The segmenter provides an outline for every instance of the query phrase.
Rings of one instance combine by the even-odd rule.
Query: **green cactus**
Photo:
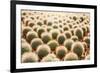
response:
[[[28,26],[33,27],[35,25],[33,21],[30,21],[28,24]]]
[[[70,31],[65,31],[64,33],[67,39],[68,37],[68,39],[71,38],[72,35]]]
[[[48,26],[52,26],[52,22],[48,22],[47,24]]]
[[[83,41],[84,39],[84,43],[85,41],[89,49],[90,45],[90,37],[86,36],[88,37],[84,37]]]
[[[74,41],[70,39],[66,39],[68,40],[65,40],[64,45],[70,52],[71,48],[71,47],[74,42]]]
[[[52,29],[50,32],[52,36],[53,39],[57,39],[58,34],[60,34],[60,31],[57,29]]]
[[[26,34],[30,31],[32,31],[32,28],[27,26],[28,27],[23,27],[22,31],[23,35],[23,38],[26,38]]]
[[[51,33],[50,35],[48,32],[44,32],[41,36],[42,41],[46,44],[47,43],[52,39]]]
[[[58,24],[54,24],[51,26],[55,29],[58,29]]]
[[[66,36],[63,34],[59,34],[57,37],[57,39],[58,43],[62,45],[66,39]]]
[[[76,28],[74,32],[74,34],[79,38],[77,39],[82,40],[83,36],[83,30],[80,28]]]
[[[48,55],[44,57],[41,61],[44,62],[50,62],[59,61],[58,57],[57,59],[56,56],[53,54],[48,54]]]
[[[39,59],[36,53],[30,52],[26,52],[28,53],[24,53],[22,56],[22,63],[29,63],[38,62]]]
[[[68,50],[63,46],[58,46],[56,49],[56,56],[61,59],[68,53]]]
[[[42,26],[44,24],[41,22],[37,22],[37,25]]]
[[[30,46],[31,45],[26,42],[25,42],[21,44],[21,54],[24,54],[26,52],[32,52],[32,47]]]
[[[49,46],[45,44],[43,44],[39,46],[38,47],[36,51],[36,52],[38,55],[40,59],[41,59],[46,56],[51,52],[51,50]]]
[[[78,37],[77,36],[73,36],[70,38],[74,41],[78,41]]]
[[[63,28],[64,31],[68,31],[69,30],[69,26],[68,25],[64,25]]]
[[[37,29],[41,27],[36,25],[32,27],[33,31],[37,32]]]
[[[82,43],[80,42],[76,42],[72,44],[72,51],[77,54],[79,58],[81,57],[84,51],[84,47]]]
[[[52,40],[47,43],[47,44],[51,49],[53,52],[55,50],[57,46],[59,46],[58,42],[56,40]]]
[[[52,28],[53,27],[49,26],[46,28],[49,33],[52,29]]]
[[[66,55],[64,58],[64,61],[69,61],[78,60],[78,58],[77,54],[73,53],[74,52],[70,52],[67,54]]]
[[[36,38],[32,40],[31,43],[32,49],[36,50],[39,45],[43,44],[43,42],[40,38]]]
[[[45,32],[46,31],[45,28],[40,27],[40,28],[37,29],[38,36],[41,38],[41,34]]]
[[[86,26],[82,26],[83,34],[85,36],[87,32],[87,30]]]
[[[37,38],[38,38],[38,34],[34,31],[29,31],[26,36],[26,40],[30,43],[32,39]]]

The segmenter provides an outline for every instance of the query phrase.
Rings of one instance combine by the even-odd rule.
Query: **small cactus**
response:
[[[56,40],[52,40],[47,43],[47,44],[51,49],[53,51],[56,49],[59,44],[58,43]]]
[[[48,43],[52,38],[51,34],[47,33],[49,32],[44,32],[41,36],[41,38],[44,43]]]
[[[50,32],[51,34],[53,39],[57,39],[58,34],[60,34],[60,31],[56,29],[52,29]]]
[[[26,42],[25,42],[21,44],[21,54],[25,53],[26,52],[32,52],[32,47],[30,46],[31,45]]]
[[[80,28],[76,28],[74,32],[74,33],[78,38],[80,41],[83,37],[83,30]]]
[[[65,48],[67,47],[62,46],[58,46],[56,49],[56,56],[61,59],[63,59],[63,58],[68,52],[69,51]]]
[[[70,39],[66,39],[68,40],[65,40],[64,45],[70,52],[71,48],[71,47],[74,42],[74,41]]]
[[[50,47],[47,45],[44,44],[39,46],[38,47],[36,51],[36,52],[38,55],[40,59],[41,59],[46,56],[51,52]]]
[[[59,34],[57,37],[57,39],[58,43],[62,45],[66,39],[66,36],[63,34]]]
[[[70,31],[65,31],[64,33],[67,39],[68,37],[68,39],[71,38],[72,35]]]
[[[32,27],[33,31],[37,32],[37,30],[40,26],[35,25],[35,26]]]
[[[77,54],[73,53],[74,52],[70,52],[67,54],[66,55],[64,58],[64,61],[69,61],[78,60],[78,58]]]
[[[40,27],[40,28],[37,29],[38,36],[41,38],[41,34],[45,32],[46,31],[45,28]]]
[[[27,26],[28,27],[23,27],[22,31],[24,39],[25,37],[26,39],[26,34],[30,31],[32,31],[32,28]]]
[[[34,31],[29,31],[26,36],[27,41],[30,43],[32,39],[37,38],[38,38],[38,34]]]
[[[43,42],[40,38],[36,38],[32,40],[31,43],[32,49],[36,50],[39,45],[43,44]]]
[[[68,31],[69,30],[69,26],[68,25],[64,25],[63,28],[64,31]]]
[[[83,41],[84,39],[84,42],[86,42],[89,49],[90,45],[90,37],[84,37]]]
[[[85,36],[87,32],[87,30],[86,26],[82,26],[83,34]]]
[[[70,38],[74,41],[78,41],[78,37],[77,36],[73,36]]]
[[[36,53],[30,52],[26,52],[28,53],[24,53],[22,56],[22,63],[29,63],[38,62],[39,59]]]
[[[72,47],[72,51],[77,54],[79,58],[81,57],[84,52],[84,47],[82,43],[80,42],[76,42],[74,43],[73,43]]]

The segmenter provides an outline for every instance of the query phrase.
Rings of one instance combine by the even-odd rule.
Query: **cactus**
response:
[[[31,43],[32,49],[36,50],[39,45],[43,44],[43,42],[40,38],[36,38],[32,40]]]
[[[38,55],[40,59],[41,59],[49,54],[51,51],[49,46],[45,44],[43,44],[39,46],[38,47],[36,51],[36,52]]]
[[[77,36],[73,36],[70,38],[74,41],[78,41],[78,37]]]
[[[73,53],[74,52],[70,52],[67,54],[66,55],[64,58],[64,61],[69,61],[78,60],[78,58],[77,54]]]
[[[64,25],[63,28],[64,31],[68,31],[69,30],[69,26],[68,25]]]
[[[70,39],[66,39],[68,40],[65,40],[64,45],[70,52],[71,48],[71,47],[74,42],[74,41]]]
[[[26,42],[25,42],[21,44],[21,54],[25,53],[26,52],[32,52],[32,47],[30,46],[31,45]]]
[[[58,24],[53,24],[53,26],[51,26],[55,29],[58,29]]]
[[[68,50],[63,46],[58,46],[56,49],[56,56],[61,59],[68,53]]]
[[[47,43],[47,44],[51,49],[53,52],[59,44],[58,43],[56,40],[52,40]]]
[[[48,26],[52,26],[52,22],[48,22],[47,24]]]
[[[58,43],[62,45],[66,39],[66,36],[63,34],[59,34],[57,37],[57,39]]]
[[[86,36],[88,37],[84,37],[83,41],[84,39],[84,42],[86,42],[89,49],[90,45],[90,37]]]
[[[84,47],[82,43],[80,42],[76,42],[72,44],[72,51],[77,54],[79,58],[81,57],[84,51]]]
[[[24,53],[22,56],[22,63],[29,63],[38,62],[39,59],[36,53],[30,52],[26,52],[28,53]]]
[[[70,31],[65,31],[64,33],[67,39],[68,37],[68,39],[71,38],[72,35]]]
[[[53,27],[49,26],[46,28],[48,32],[50,32],[52,28]]]
[[[57,59],[56,56],[53,54],[49,54],[40,61],[45,62],[50,62],[59,61],[58,57]]]
[[[37,29],[38,36],[41,38],[41,34],[45,32],[46,31],[45,28],[40,27],[40,28]]]
[[[32,27],[33,31],[37,32],[37,29],[41,27],[36,25]]]
[[[79,38],[77,39],[82,40],[83,36],[83,30],[80,28],[76,28],[74,32],[74,34]]]
[[[37,38],[38,38],[38,34],[34,31],[29,31],[26,36],[26,40],[30,43],[32,39]]]
[[[51,33],[50,35],[48,32],[44,32],[41,36],[42,41],[46,44],[47,43],[52,39]]]
[[[44,24],[41,22],[37,22],[37,25],[42,26]]]
[[[82,26],[83,34],[85,36],[87,32],[87,30],[86,26]]]
[[[52,29],[50,32],[52,36],[53,39],[57,39],[58,34],[60,34],[60,31],[57,29]]]
[[[23,35],[23,38],[26,38],[26,34],[30,31],[32,31],[32,28],[27,26],[28,27],[23,27],[22,31]]]
[[[30,21],[28,24],[28,26],[33,27],[35,25],[33,21]]]

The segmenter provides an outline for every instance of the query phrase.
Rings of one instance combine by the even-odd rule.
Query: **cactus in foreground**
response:
[[[49,54],[51,51],[50,47],[47,45],[43,44],[39,46],[38,47],[36,51],[36,52],[38,55],[40,59],[41,59]]]
[[[67,39],[68,37],[68,39],[71,38],[72,35],[70,31],[65,31],[64,33]]]
[[[70,52],[71,48],[71,47],[74,42],[74,41],[70,39],[66,39],[68,40],[65,40],[64,45]]]
[[[56,56],[61,59],[63,59],[63,58],[68,52],[69,51],[65,48],[67,47],[62,46],[58,46],[56,49]]]
[[[59,61],[59,59],[53,54],[49,54],[40,61],[45,62],[50,62]]]
[[[32,39],[37,38],[38,38],[38,34],[34,31],[29,31],[26,36],[27,41],[30,43]]]
[[[32,47],[30,46],[31,45],[26,42],[25,42],[21,44],[21,54],[25,53],[26,52],[32,52]]]
[[[62,45],[66,39],[66,36],[63,34],[59,34],[57,37],[57,39],[58,43]]]
[[[36,38],[32,40],[31,43],[32,49],[36,50],[39,45],[43,44],[43,42],[40,38]]]
[[[49,32],[44,32],[41,36],[41,38],[44,43],[48,43],[52,38],[51,34],[47,33]]]
[[[78,37],[77,36],[73,36],[70,38],[74,41],[78,41]]]
[[[52,36],[53,39],[57,39],[58,34],[60,34],[60,31],[57,29],[52,29],[50,32]]]
[[[40,27],[40,28],[37,29],[38,36],[41,38],[41,34],[45,32],[46,31],[45,28]]]
[[[70,52],[67,54],[66,55],[64,58],[64,61],[69,61],[78,60],[78,58],[77,54],[73,53],[74,52]]]
[[[27,26],[28,27],[23,27],[22,31],[23,35],[23,38],[26,38],[26,34],[30,31],[32,31],[32,28]]]
[[[51,49],[53,52],[55,50],[57,46],[59,46],[58,42],[56,40],[52,40],[47,43],[47,44]]]
[[[82,43],[80,42],[76,42],[74,43],[73,43],[72,47],[72,51],[77,54],[79,58],[81,57],[84,51],[84,47]]]
[[[84,39],[84,43],[85,41],[89,49],[90,45],[90,37],[84,37],[83,41]]]
[[[26,52],[28,53],[24,53],[22,56],[22,63],[29,63],[38,62],[39,59],[36,53],[30,52]]]
[[[82,40],[83,36],[83,30],[80,28],[76,28],[74,32],[74,34],[79,38],[77,39]]]

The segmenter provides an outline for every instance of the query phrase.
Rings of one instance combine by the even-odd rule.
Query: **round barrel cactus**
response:
[[[82,40],[83,36],[83,30],[80,28],[76,28],[74,32],[74,34],[79,38],[77,39]]]
[[[29,63],[38,62],[39,59],[36,53],[30,52],[26,52],[28,53],[24,53],[22,56],[22,63]]]
[[[68,25],[64,25],[63,28],[64,31],[68,31],[69,30],[69,26]]]
[[[73,53],[74,52],[70,52],[67,54],[66,55],[64,58],[64,61],[69,61],[78,60],[78,58],[77,54]]]
[[[23,37],[24,38],[26,38],[26,34],[30,31],[32,31],[32,28],[27,26],[28,27],[23,27],[22,31]]]
[[[86,26],[83,26],[81,27],[83,31],[83,35],[85,36],[87,32],[87,30]]]
[[[60,34],[60,31],[57,29],[52,29],[50,32],[52,36],[53,39],[57,39],[58,34]]]
[[[47,29],[41,27],[37,29],[38,36],[41,38],[41,34],[45,32],[46,30]]]
[[[30,43],[32,39],[37,38],[38,38],[38,34],[34,31],[29,31],[26,36],[27,41]]]
[[[58,45],[59,47],[59,43],[55,40],[52,40],[47,43],[47,44],[51,49],[53,52],[57,47]]]
[[[43,44],[39,46],[38,47],[36,51],[36,52],[38,55],[40,59],[41,59],[49,54],[50,54],[51,50],[49,46],[45,44]]]
[[[78,41],[78,37],[77,36],[73,36],[70,38],[74,41]]]
[[[41,38],[44,43],[48,43],[52,38],[51,34],[47,32],[44,32],[41,36]]]
[[[72,35],[70,31],[65,31],[64,33],[67,39],[68,37],[68,39],[71,38]]]
[[[72,45],[72,51],[77,54],[79,58],[81,57],[84,51],[84,47],[82,43],[80,42],[74,42]]]
[[[63,58],[68,52],[69,51],[65,48],[67,47],[62,46],[58,46],[56,49],[56,56],[61,59],[63,59]]]
[[[30,46],[31,45],[26,42],[25,42],[21,44],[21,54],[25,53],[26,52],[32,52],[32,47]]]
[[[83,41],[84,39],[84,42],[86,42],[89,49],[90,45],[90,37],[86,36],[88,37],[84,37]]]
[[[66,36],[63,34],[59,34],[57,37],[57,39],[58,43],[62,45],[66,39]]]
[[[36,38],[32,40],[31,43],[32,49],[36,50],[39,45],[43,44],[43,42],[40,38]]]
[[[65,40],[64,45],[70,52],[71,48],[71,47],[74,42],[74,41],[70,39],[66,39],[68,40]]]

